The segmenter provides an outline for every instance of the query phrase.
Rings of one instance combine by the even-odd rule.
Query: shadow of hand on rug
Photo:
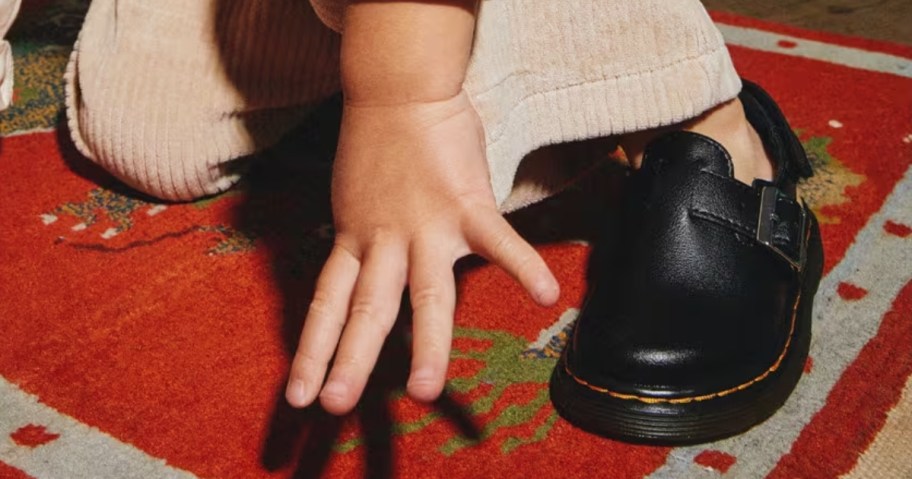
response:
[[[278,391],[267,438],[261,451],[260,462],[268,470],[273,471],[289,466],[297,458],[293,478],[316,478],[323,477],[331,457],[344,446],[340,441],[343,423],[355,418],[360,426],[360,437],[355,440],[361,447],[364,467],[364,478],[387,478],[393,476],[396,462],[393,441],[397,428],[391,409],[391,402],[401,395],[408,375],[409,349],[404,328],[398,325],[387,341],[375,371],[358,406],[348,418],[336,417],[324,412],[318,404],[302,410],[292,409],[285,400],[283,391]],[[465,439],[476,443],[481,437],[481,429],[466,409],[446,392],[432,407],[437,415],[452,423]]]

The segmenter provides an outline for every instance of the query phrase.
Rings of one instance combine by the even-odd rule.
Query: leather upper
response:
[[[750,120],[778,165],[774,182],[757,181],[750,187],[734,179],[732,161],[723,147],[712,139],[691,132],[676,132],[662,136],[647,147],[642,167],[631,174],[619,213],[610,220],[605,238],[597,244],[590,265],[590,289],[565,356],[567,370],[583,383],[622,394],[674,398],[711,394],[737,387],[763,375],[780,358],[790,337],[800,286],[807,238],[815,218],[795,197],[795,181],[810,174],[809,164],[799,143],[772,101],[757,87],[746,82],[741,97]]]

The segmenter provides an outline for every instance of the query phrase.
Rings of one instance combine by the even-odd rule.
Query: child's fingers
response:
[[[410,254],[409,287],[411,303],[413,310],[413,338],[412,347],[413,353],[411,371],[407,386],[408,394],[419,401],[434,401],[444,388],[452,338],[453,319],[456,299],[455,282],[452,269],[454,259],[437,241],[426,241],[413,245]]]
[[[304,407],[312,403],[321,389],[327,366],[334,352],[348,315],[348,306],[360,268],[360,262],[344,249],[337,246],[332,251],[319,277],[313,299],[310,306],[292,365],[286,390],[286,398],[291,405],[297,407]]]
[[[333,414],[345,414],[355,406],[361,395],[385,341],[397,317],[406,280],[408,258],[405,245],[397,244],[374,245],[366,253],[349,309],[349,315],[328,379],[320,395],[320,402],[327,411]]]

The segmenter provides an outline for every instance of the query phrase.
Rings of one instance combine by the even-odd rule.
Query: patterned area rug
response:
[[[827,263],[815,310],[814,339],[802,382],[783,409],[769,421],[740,436],[713,444],[679,448],[633,446],[584,434],[558,418],[548,401],[546,384],[582,296],[590,230],[611,184],[623,180],[611,163],[566,192],[512,218],[533,239],[561,282],[564,293],[559,305],[546,311],[533,306],[503,272],[475,260],[461,263],[456,335],[448,392],[437,404],[422,407],[402,394],[408,360],[403,331],[394,332],[366,398],[352,416],[338,421],[315,410],[291,411],[282,401],[283,381],[315,277],[333,236],[328,214],[326,153],[295,162],[301,154],[327,150],[322,132],[334,119],[332,104],[298,133],[317,149],[301,153],[301,140],[264,154],[243,185],[223,195],[191,204],[163,204],[133,194],[74,152],[61,118],[63,68],[86,6],[83,0],[30,1],[12,34],[16,62],[16,106],[0,116],[0,478],[305,477],[614,477],[912,477],[908,437],[912,429],[912,59],[911,48],[793,29],[726,15],[715,15],[741,73],[765,86],[780,102],[813,157],[818,175],[802,186],[802,194],[821,219]]]

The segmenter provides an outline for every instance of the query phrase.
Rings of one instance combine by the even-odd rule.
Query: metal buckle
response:
[[[773,232],[774,228],[773,219],[776,214],[776,210],[779,190],[776,186],[768,185],[762,188],[761,192],[759,213],[758,218],[756,240],[783,258],[796,270],[800,272],[803,268],[806,260],[807,236],[806,238],[807,220],[806,207],[802,199],[799,206],[800,210],[799,249],[799,257],[797,261],[775,245],[773,241]]]

